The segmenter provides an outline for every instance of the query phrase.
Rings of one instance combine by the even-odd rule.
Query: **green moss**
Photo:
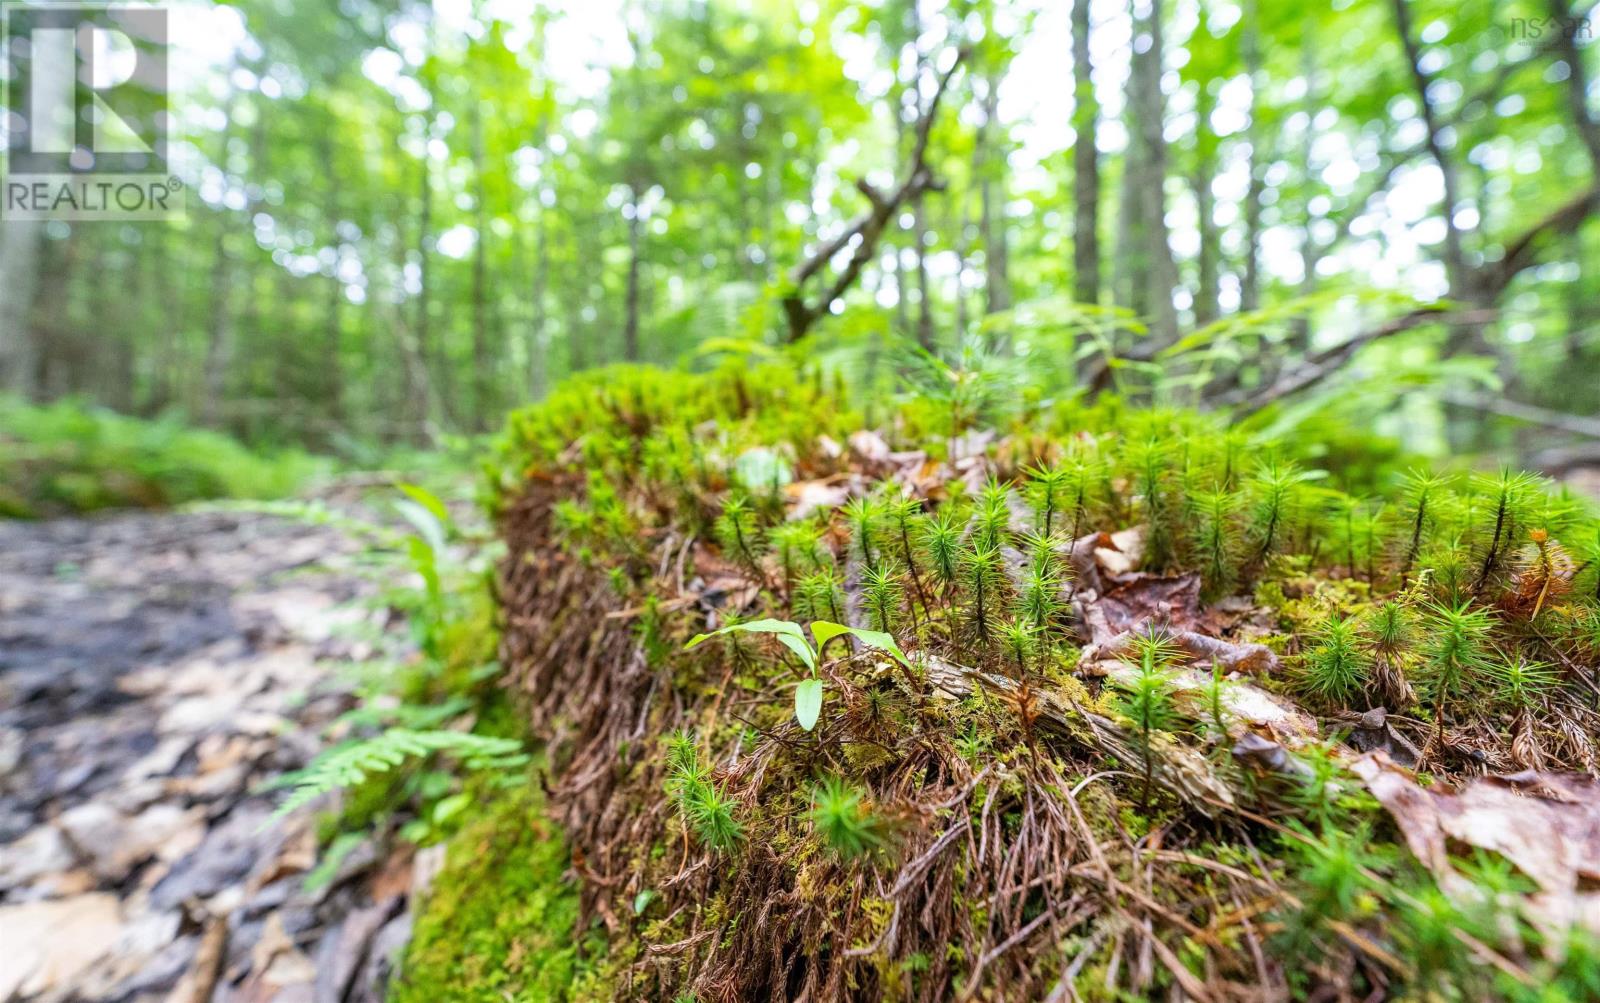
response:
[[[503,792],[479,809],[476,818],[450,841],[446,864],[422,906],[400,978],[390,991],[393,1003],[437,1003],[441,1000],[534,1003],[592,998],[595,957],[603,948],[603,938],[575,935],[580,908],[577,887],[564,878],[568,863],[567,850],[555,826],[545,818],[536,785]]]

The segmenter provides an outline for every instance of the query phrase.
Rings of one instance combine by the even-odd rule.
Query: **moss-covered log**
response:
[[[1253,440],[1190,414],[1126,410],[1115,401],[1034,409],[1016,428],[973,430],[947,401],[911,399],[869,429],[838,386],[774,368],[694,376],[623,370],[579,382],[514,418],[492,473],[494,511],[507,549],[499,571],[505,669],[549,761],[548,810],[566,832],[582,897],[580,928],[605,931],[604,992],[624,999],[765,999],[1379,998],[1439,991],[1447,998],[1581,998],[1597,957],[1580,909],[1558,924],[1492,846],[1462,842],[1448,883],[1408,856],[1392,774],[1381,806],[1348,767],[1362,755],[1409,763],[1442,784],[1518,767],[1593,771],[1595,657],[1600,648],[1591,511],[1523,477],[1396,481],[1387,469],[1307,470],[1317,444]],[[723,636],[685,650],[692,634],[761,617],[791,622]],[[820,685],[824,698],[816,724],[793,714],[795,690]],[[839,621],[894,638],[862,644],[805,621]]]

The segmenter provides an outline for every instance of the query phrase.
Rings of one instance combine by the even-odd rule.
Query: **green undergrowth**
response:
[[[604,939],[596,935],[582,936],[576,930],[579,913],[578,891],[566,876],[570,861],[560,833],[544,816],[537,785],[531,783],[512,789],[477,791],[470,821],[449,840],[445,866],[434,882],[420,909],[398,981],[392,984],[387,998],[397,1003],[437,1003],[442,1000],[543,1003],[594,998],[583,989],[597,978],[595,958],[604,956]]]
[[[384,656],[348,667],[359,703],[332,726],[340,739],[305,768],[276,783],[291,790],[278,809],[288,813],[337,795],[316,817],[321,861],[305,880],[312,887],[330,878],[342,858],[365,840],[445,847],[445,865],[422,898],[410,904],[416,926],[387,997],[398,1001],[556,1001],[581,998],[579,989],[603,980],[604,940],[578,934],[579,899],[561,831],[543,816],[543,800],[522,717],[498,680],[498,617],[487,570],[495,552],[472,527],[460,524],[440,496],[405,483],[389,499],[396,519],[377,522],[314,503],[286,502],[265,507],[278,515],[338,526],[367,544],[356,563],[379,587],[370,601],[403,629],[362,637]]]
[[[0,517],[28,518],[129,507],[152,508],[216,498],[272,498],[288,494],[311,478],[328,471],[329,463],[296,451],[257,452],[220,433],[191,428],[172,418],[149,420],[125,416],[72,399],[44,405],[30,405],[10,396],[0,395]]]
[[[1600,526],[1590,503],[1515,471],[1427,470],[1381,440],[1281,438],[1194,412],[1002,393],[979,373],[950,369],[867,418],[845,385],[813,371],[772,366],[693,375],[623,368],[569,382],[543,404],[514,415],[489,468],[489,505],[509,548],[502,570],[512,680],[523,688],[555,769],[608,780],[603,818],[590,806],[562,815],[575,847],[612,878],[598,894],[615,914],[646,904],[610,943],[620,996],[832,993],[848,999],[1043,998],[1066,976],[1082,999],[1164,998],[1209,981],[1219,998],[1592,999],[1599,974],[1592,937],[1560,932],[1526,897],[1531,882],[1494,851],[1451,844],[1448,892],[1411,856],[1396,820],[1351,772],[1355,724],[1382,707],[1373,738],[1422,790],[1450,790],[1488,772],[1595,770],[1594,660],[1600,653]],[[1274,724],[1238,709],[1245,698],[1287,708]],[[574,640],[547,650],[521,618]],[[576,562],[587,577],[564,578],[558,593],[548,577]],[[738,628],[702,643],[694,635],[732,624]]]

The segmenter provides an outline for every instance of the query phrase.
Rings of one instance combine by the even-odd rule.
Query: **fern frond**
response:
[[[372,776],[390,771],[413,759],[421,759],[436,753],[456,756],[470,769],[516,769],[529,760],[519,741],[447,730],[417,731],[401,728],[392,728],[373,737],[344,743],[323,752],[303,769],[284,775],[272,786],[292,788],[292,792],[276,811],[278,817],[288,815],[326,793],[359,785]]]

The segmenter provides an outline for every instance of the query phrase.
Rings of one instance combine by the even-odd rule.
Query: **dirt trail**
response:
[[[350,572],[351,544],[337,533],[249,513],[166,514],[0,524],[0,945],[0,1003],[18,1000],[337,1001],[380,998],[389,957],[407,935],[411,860],[381,859],[376,847],[360,845],[321,891],[307,892],[305,876],[317,861],[309,819],[273,820],[271,798],[256,792],[263,780],[303,765],[320,747],[324,726],[351,704],[334,664],[369,654],[339,626],[378,615],[356,601],[367,587]]]

